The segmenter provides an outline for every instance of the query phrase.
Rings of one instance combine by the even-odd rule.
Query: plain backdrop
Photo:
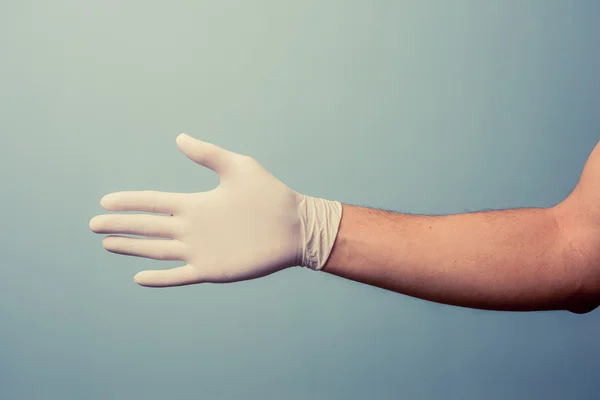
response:
[[[225,285],[208,284],[166,289],[137,287],[132,278],[139,270],[171,268],[182,264],[109,254],[87,224],[93,216],[104,213],[98,202],[103,195],[120,190],[203,191],[217,186],[218,176],[188,160],[175,146],[175,137],[182,132],[253,157],[294,190],[313,196],[407,213],[440,214],[521,207],[551,207],[571,192],[591,151],[600,137],[600,3],[596,1],[348,1],[1,1],[0,8],[0,164],[2,216],[0,234],[0,398],[5,399],[523,399],[595,399],[600,391],[600,310],[579,316],[565,312],[515,313],[474,310],[432,303],[297,267],[257,280]]]

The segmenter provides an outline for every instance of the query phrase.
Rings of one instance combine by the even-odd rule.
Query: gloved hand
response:
[[[118,192],[106,195],[101,200],[102,207],[109,211],[136,211],[167,214],[107,214],[94,217],[89,224],[91,230],[97,233],[126,234],[166,239],[158,240],[111,235],[103,239],[104,248],[113,253],[163,260],[183,260],[186,265],[168,270],[138,272],[134,279],[141,286],[161,287],[185,285],[206,282],[219,283],[234,282],[262,277],[292,266],[302,266],[317,270],[324,265],[332,249],[338,230],[342,212],[341,203],[303,195],[292,190],[272,175],[251,157],[235,153],[183,134],[177,137],[176,142],[181,151],[193,161],[216,172],[220,178],[220,184],[213,190],[196,193],[171,193],[152,191]]]

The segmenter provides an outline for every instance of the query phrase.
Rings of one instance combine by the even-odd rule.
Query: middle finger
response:
[[[178,229],[174,217],[170,216],[166,216],[139,214],[107,214],[97,216],[92,219],[89,224],[92,231],[103,234],[108,233],[110,234],[115,233],[130,234],[150,237],[171,238],[175,238]]]

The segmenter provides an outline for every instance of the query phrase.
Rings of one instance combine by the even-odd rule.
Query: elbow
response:
[[[577,314],[586,314],[596,309],[600,304],[600,281],[598,278],[598,269],[592,266],[593,264],[583,262],[583,268],[576,268],[578,272],[575,287],[570,296],[566,309],[571,312]]]
[[[590,227],[589,223],[582,223],[582,218],[573,213],[564,202],[553,208],[563,245],[561,247],[565,249],[565,263],[568,271],[566,275],[571,283],[570,292],[564,309],[574,314],[586,314],[596,309],[600,304],[600,236],[598,232],[598,227]]]
[[[573,269],[575,277],[576,277],[574,287],[568,300],[566,310],[576,314],[586,314],[596,309],[600,304],[600,281],[598,277],[598,270],[593,263],[586,262],[584,258],[578,266]]]
[[[575,281],[576,283],[569,302],[567,310],[576,314],[586,314],[596,309],[600,304],[600,259],[598,256],[598,251],[581,251],[579,250],[575,252],[579,255],[573,269],[576,277]]]
[[[571,307],[566,310],[570,312],[577,314],[585,314],[590,312],[597,308],[599,306],[596,304],[579,304]]]

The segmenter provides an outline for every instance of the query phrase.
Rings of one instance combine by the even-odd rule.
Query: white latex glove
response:
[[[224,283],[258,278],[292,266],[303,266],[318,270],[324,265],[332,249],[338,230],[342,212],[341,203],[303,195],[292,190],[272,175],[251,157],[235,153],[182,134],[177,137],[176,142],[181,151],[193,161],[216,172],[220,178],[220,186],[207,192],[191,193],[171,193],[152,191],[119,192],[108,194],[101,199],[101,206],[108,211],[136,211],[167,214],[107,214],[94,217],[89,224],[91,230],[97,233],[128,234],[155,238],[135,238],[117,235],[108,236],[102,241],[105,249],[114,253],[163,260],[183,260],[186,265],[168,270],[139,272],[133,279],[142,286],[161,287],[185,285],[205,282]]]

